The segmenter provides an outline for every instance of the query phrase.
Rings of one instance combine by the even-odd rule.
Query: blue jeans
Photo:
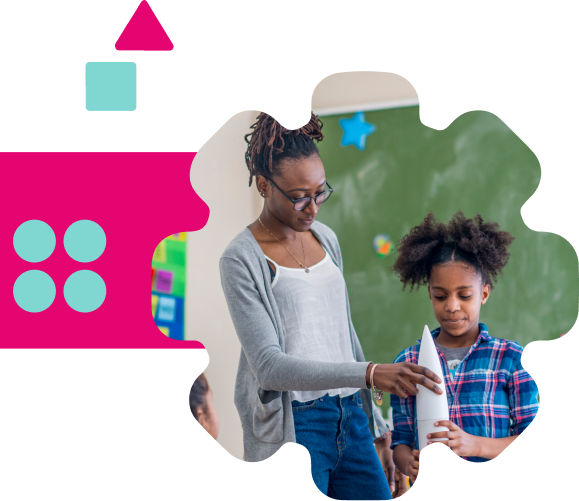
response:
[[[313,480],[321,492],[334,499],[343,500],[380,500],[393,499],[381,464],[373,444],[373,438],[368,427],[368,419],[362,408],[362,402],[357,393],[344,398],[326,396],[307,402],[292,401],[292,406],[296,437],[296,441],[309,451],[311,458]]]

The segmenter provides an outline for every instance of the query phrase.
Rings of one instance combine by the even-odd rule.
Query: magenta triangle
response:
[[[115,45],[116,50],[162,51],[168,51],[172,50],[174,46],[146,0],[142,1],[123,31]]]

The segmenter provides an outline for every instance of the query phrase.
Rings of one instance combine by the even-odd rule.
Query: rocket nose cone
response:
[[[432,370],[438,374],[438,369],[440,365],[437,352],[434,344],[434,340],[427,325],[424,328],[419,351],[418,364]]]

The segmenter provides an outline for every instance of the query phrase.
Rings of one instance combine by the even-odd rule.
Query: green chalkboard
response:
[[[387,234],[395,243],[432,210],[437,218],[445,222],[460,209],[470,218],[479,213],[488,221],[494,221],[517,238],[511,246],[511,259],[487,303],[481,310],[481,321],[487,324],[491,335],[516,341],[524,345],[534,340],[552,339],[569,330],[577,319],[579,290],[577,255],[569,243],[557,235],[532,231],[523,222],[519,210],[538,187],[541,173],[538,160],[528,147],[495,115],[484,112],[471,112],[463,115],[443,131],[432,130],[420,122],[418,106],[365,112],[365,120],[377,127],[367,138],[365,150],[360,151],[353,145],[341,146],[343,132],[338,120],[352,117],[353,113],[323,117],[325,138],[318,146],[334,194],[319,212],[318,219],[336,232],[342,248],[346,281],[350,297],[353,320],[367,359],[377,362],[392,362],[400,351],[416,342],[425,324],[432,328],[438,327],[425,287],[414,293],[402,291],[401,283],[389,269],[396,257],[395,251],[380,259],[371,244],[377,234]]]

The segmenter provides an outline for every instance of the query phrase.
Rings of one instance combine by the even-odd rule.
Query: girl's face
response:
[[[201,409],[198,410],[198,421],[209,434],[215,439],[217,439],[220,427],[220,420],[214,402],[212,389],[211,391],[210,387],[206,395],[206,399],[205,410]]]
[[[483,285],[481,277],[472,266],[458,261],[446,264],[438,265],[432,268],[428,289],[435,316],[441,327],[441,333],[456,338],[463,336],[474,336],[474,340],[478,337],[479,331],[478,326],[481,306],[486,303],[490,293],[490,284]]]
[[[291,199],[306,197],[314,197],[326,189],[326,179],[323,164],[319,156],[315,154],[305,159],[286,159],[281,162],[277,173],[271,178],[279,189],[275,187],[262,176],[258,177],[257,184],[259,191],[266,194],[265,202],[269,211],[281,222],[298,232],[308,231],[315,220],[319,207],[313,199],[303,211],[296,211],[291,201],[286,198],[279,190],[283,191]]]

